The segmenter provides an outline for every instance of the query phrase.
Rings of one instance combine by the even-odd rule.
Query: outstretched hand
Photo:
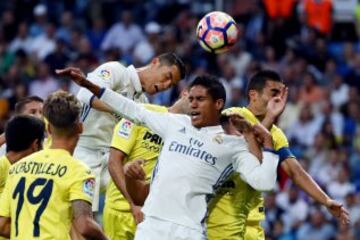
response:
[[[349,213],[343,206],[342,204],[334,200],[331,199],[327,201],[326,206],[329,211],[333,216],[339,220],[340,224],[346,226],[350,224],[350,220]]]
[[[285,108],[287,100],[288,94],[288,89],[287,87],[283,87],[280,94],[277,96],[272,98],[268,101],[267,108],[267,115],[272,118],[276,118],[281,115]]]
[[[71,79],[80,86],[83,86],[86,80],[86,76],[85,75],[79,68],[72,67],[68,67],[64,69],[57,69],[55,70],[56,74],[57,74],[64,77],[68,77]]]

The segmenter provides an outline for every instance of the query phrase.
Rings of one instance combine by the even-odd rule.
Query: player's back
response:
[[[12,166],[9,171],[8,181],[4,193],[3,204],[11,211],[7,214],[11,217],[11,239],[70,239],[69,234],[72,218],[71,200],[83,200],[91,203],[92,188],[94,181],[89,169],[79,161],[75,160],[66,150],[58,149],[46,149],[28,156]],[[2,214],[5,209],[1,209]]]

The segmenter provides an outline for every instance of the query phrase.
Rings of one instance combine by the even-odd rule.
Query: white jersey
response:
[[[220,125],[198,129],[192,126],[190,116],[178,114],[152,112],[137,104],[117,94],[109,89],[106,89],[101,97],[115,112],[139,124],[143,124],[162,137],[164,144],[154,171],[149,194],[143,208],[145,215],[161,219],[202,231],[204,230],[204,224],[207,213],[207,204],[215,192],[234,171],[239,172],[241,177],[253,187],[258,190],[270,190],[276,185],[276,170],[278,162],[278,156],[271,152],[263,152],[264,159],[261,165],[257,158],[248,151],[247,144],[243,137],[226,135]]]
[[[0,156],[2,156],[6,154],[6,143],[4,143],[4,144],[0,146]]]
[[[99,111],[95,109],[91,108],[91,102],[95,96],[85,88],[81,88],[77,96],[83,104],[83,107],[81,116],[84,126],[84,131],[81,135],[79,140],[78,145],[92,149],[105,148],[109,148],[113,129],[119,120],[115,115]],[[87,75],[87,79],[100,86],[109,88],[129,98],[139,102],[148,102],[145,96],[142,92],[142,87],[137,73],[135,69],[132,65],[126,68],[118,62],[108,62],[101,65],[92,72]]]

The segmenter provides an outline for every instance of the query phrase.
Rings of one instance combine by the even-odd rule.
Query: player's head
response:
[[[35,117],[27,115],[17,115],[11,119],[7,124],[5,131],[6,147],[6,152],[19,152],[28,151],[28,154],[30,154],[41,149],[42,149],[42,145],[44,137],[45,125],[43,121]]]
[[[251,77],[248,84],[247,92],[249,103],[257,112],[257,114],[265,114],[268,101],[273,97],[278,96],[283,88],[284,84],[280,76],[277,72],[270,70],[261,70]]]
[[[220,124],[220,115],[226,101],[226,96],[225,89],[223,85],[216,77],[210,76],[197,76],[194,80],[189,87],[189,95],[190,113],[192,125],[198,128],[208,126],[216,125]]]
[[[141,71],[139,73],[140,80],[143,88],[146,93],[150,94],[154,94],[168,89],[171,87],[176,85],[178,81],[185,77],[185,66],[182,60],[174,53],[164,53],[152,59],[151,63]]]
[[[78,99],[73,95],[67,92],[63,91],[58,91],[51,94],[46,100],[44,104],[44,117],[48,120],[49,124],[49,131],[54,137],[60,137],[67,138],[78,137],[82,130],[82,124],[79,117],[81,108],[81,105]]]
[[[31,115],[40,119],[43,117],[43,101],[40,97],[36,96],[28,96],[30,97],[26,97],[18,101],[15,105],[15,114],[20,114]]]

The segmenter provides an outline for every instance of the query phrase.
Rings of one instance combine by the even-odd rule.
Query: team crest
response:
[[[217,144],[221,144],[223,141],[223,137],[220,135],[216,135],[213,139],[213,141],[219,143]]]
[[[124,120],[119,128],[118,135],[127,139],[127,137],[128,139],[131,133],[133,123],[130,121],[129,120],[125,120],[125,122]]]
[[[104,69],[100,71],[99,76],[104,80],[108,80],[111,76],[110,71],[109,71],[105,69]]]
[[[93,197],[95,186],[95,179],[91,178],[92,179],[86,179],[88,180],[84,181],[83,188],[84,193],[88,195],[89,197]]]

